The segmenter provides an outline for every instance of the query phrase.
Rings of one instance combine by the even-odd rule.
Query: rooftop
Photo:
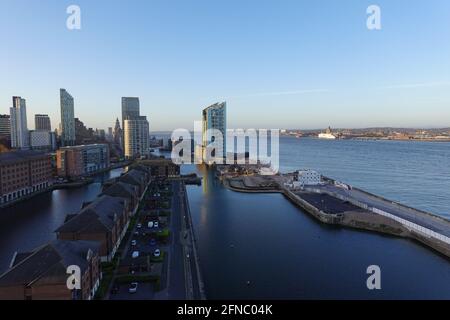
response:
[[[24,160],[28,160],[46,157],[49,155],[47,153],[29,150],[17,150],[19,151],[15,151],[0,153],[0,162],[3,163],[10,162],[14,162]]]
[[[81,268],[82,272],[88,267],[88,256],[90,252],[98,252],[100,243],[91,241],[77,241],[55,240],[47,244],[37,248],[31,252],[26,252],[17,254],[12,262],[12,266],[4,274],[0,276],[0,286],[21,285],[29,286],[35,283],[46,283],[65,282],[67,278],[66,268],[71,265],[77,265]]]
[[[84,208],[76,215],[70,215],[63,225],[58,228],[55,232],[97,232],[103,232],[112,230],[116,220],[124,212],[126,200],[122,198],[109,196],[110,195],[102,195]]]

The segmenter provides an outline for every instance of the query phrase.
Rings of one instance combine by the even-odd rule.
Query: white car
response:
[[[155,256],[153,257],[160,257],[161,253],[162,252],[158,249],[155,250],[153,255]]]
[[[132,258],[138,258],[139,256],[139,251],[134,251],[132,254]]]
[[[137,245],[137,241],[136,240],[132,240],[131,243],[132,246],[136,246]]]
[[[151,220],[149,223],[148,221],[148,228],[153,228],[154,224]]]
[[[159,222],[154,222],[154,228],[158,228],[159,226]]]
[[[138,225],[137,223],[137,227],[139,230],[142,226],[143,225],[139,223]]]
[[[131,282],[129,289],[129,293],[135,293],[137,292],[138,284],[137,282],[133,282],[132,284]]]

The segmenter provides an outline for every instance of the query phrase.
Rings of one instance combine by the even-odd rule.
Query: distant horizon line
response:
[[[384,129],[407,130],[450,130],[450,126],[448,127],[407,127],[385,126],[381,126],[379,127],[376,126],[372,127],[334,127],[336,128],[331,127],[331,129],[336,130],[365,130]],[[279,129],[284,131],[318,131],[323,130],[329,128],[327,127],[324,128],[306,129],[297,128]],[[150,131],[150,133],[170,133],[174,130],[156,130],[154,131]],[[265,128],[242,128],[245,130],[252,129],[259,130]],[[233,129],[232,127],[227,129]],[[193,131],[192,129],[188,131]]]

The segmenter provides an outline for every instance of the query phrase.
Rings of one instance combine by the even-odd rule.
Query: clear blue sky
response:
[[[78,0],[69,1],[57,0],[0,0],[0,113],[8,113],[13,94],[27,98],[28,120],[32,129],[34,113],[49,113],[55,128],[59,122],[59,88],[66,88],[75,98],[75,112],[88,126],[103,128],[114,125],[115,118],[120,116],[120,97],[125,96],[139,96],[141,100],[141,113],[148,116],[152,130],[166,130],[178,127],[191,128],[193,120],[199,120],[202,108],[215,102],[227,100],[229,127],[282,128],[363,127],[370,126],[404,126],[427,127],[450,126],[450,0],[415,1],[407,0],[312,0],[308,1],[192,0],[132,0],[128,1]],[[369,31],[366,27],[366,8],[372,3],[382,8],[382,31]],[[70,32],[66,27],[66,7],[74,3],[81,7],[82,30]]]

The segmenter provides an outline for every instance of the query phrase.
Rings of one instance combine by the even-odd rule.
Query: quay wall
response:
[[[433,238],[446,244],[450,246],[450,238],[444,235],[438,233],[432,230],[409,221],[392,214],[379,209],[371,207],[366,204],[356,200],[331,192],[325,191],[320,189],[316,189],[312,188],[307,190],[319,193],[326,193],[343,201],[347,201],[359,207],[374,213],[388,218],[398,222],[411,232],[416,232],[419,236],[423,236],[427,238]],[[398,204],[400,207],[415,210],[415,209],[403,206]],[[426,215],[433,219],[436,216],[429,214]],[[388,201],[388,200],[378,197],[376,197],[384,201]],[[422,211],[416,211],[421,215]]]

